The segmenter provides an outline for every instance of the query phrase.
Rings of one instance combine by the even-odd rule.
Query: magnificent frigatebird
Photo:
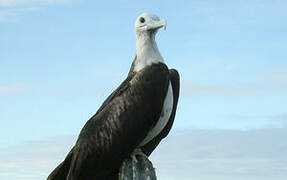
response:
[[[174,69],[168,69],[160,52],[155,41],[155,36],[159,28],[166,27],[166,20],[160,20],[156,15],[144,13],[137,18],[135,23],[136,45],[136,56],[132,63],[130,70],[127,77],[120,85],[103,103],[94,116],[89,119],[82,129],[74,146],[68,154],[63,162],[49,175],[48,180],[117,180],[120,167],[125,159],[131,157],[134,159],[137,154],[144,154],[148,157],[158,145],[162,139],[166,137],[170,130],[174,121],[179,94],[179,73]]]

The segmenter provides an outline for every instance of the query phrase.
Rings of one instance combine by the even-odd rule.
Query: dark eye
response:
[[[146,22],[145,21],[145,20],[142,16],[140,19],[141,24],[142,23]]]

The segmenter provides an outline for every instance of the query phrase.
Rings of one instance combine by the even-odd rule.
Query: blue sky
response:
[[[134,22],[137,16],[144,12],[150,12],[168,20],[167,31],[160,30],[157,36],[158,46],[167,64],[181,72],[181,93],[176,120],[172,133],[179,138],[183,130],[187,135],[183,137],[189,140],[192,135],[201,139],[205,134],[213,136],[211,132],[218,131],[222,134],[232,131],[235,139],[240,133],[264,132],[254,139],[277,138],[273,136],[268,137],[269,132],[287,130],[287,33],[286,13],[287,2],[280,0],[269,1],[265,0],[205,1],[133,1],[125,0],[115,1],[59,0],[0,0],[0,137],[0,146],[5,149],[3,157],[9,158],[8,154],[16,153],[16,149],[32,142],[33,148],[42,147],[45,142],[62,144],[60,140],[68,137],[73,140],[88,119],[92,116],[103,101],[120,83],[126,76],[135,54]],[[53,162],[38,170],[40,175],[34,178],[41,179],[61,160],[74,141],[70,140],[70,144],[65,143],[65,147],[60,146],[57,152],[61,152],[62,156],[54,156]],[[24,172],[13,169],[13,173],[4,168],[2,175],[0,166],[0,177],[12,179],[23,179],[24,175],[31,179],[31,169]],[[11,166],[21,169],[21,165],[10,156]],[[155,161],[161,158],[160,153],[154,156]],[[242,145],[247,155],[249,146]],[[164,171],[159,177],[167,177]],[[35,161],[46,160],[39,157]],[[252,176],[252,180],[262,177]],[[217,138],[218,143],[225,140]],[[284,146],[286,151],[286,142],[281,142]],[[187,164],[190,169],[198,170]],[[195,135],[193,131],[202,131]],[[264,158],[270,157],[266,152]],[[206,178],[198,176],[198,180]],[[182,178],[189,177],[186,173]],[[254,157],[252,153],[247,157]],[[247,177],[242,175],[242,180]],[[186,154],[192,153],[186,150]],[[240,179],[241,175],[235,175]]]

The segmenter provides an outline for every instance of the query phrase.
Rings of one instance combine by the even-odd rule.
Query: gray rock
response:
[[[157,180],[155,170],[153,166],[151,161],[147,158],[141,155],[136,155],[137,162],[135,162],[130,158],[126,159],[123,163],[120,169],[119,176],[119,180]]]

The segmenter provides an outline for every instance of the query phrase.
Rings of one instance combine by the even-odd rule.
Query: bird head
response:
[[[165,19],[159,20],[161,19],[157,16],[153,14],[143,13],[136,19],[135,26],[136,35],[141,34],[156,34],[157,30],[162,27],[166,28],[167,23]]]

